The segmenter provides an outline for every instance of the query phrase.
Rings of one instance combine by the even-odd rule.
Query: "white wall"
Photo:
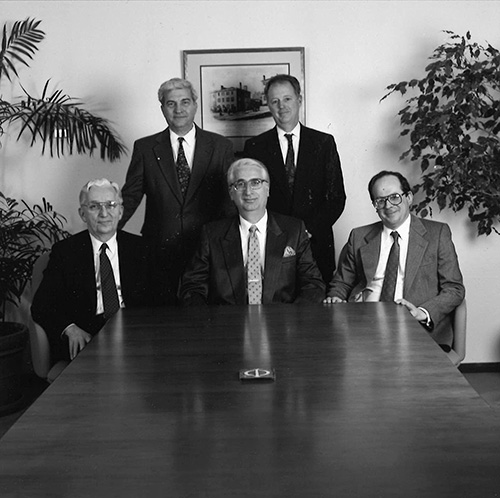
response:
[[[79,188],[90,178],[105,176],[123,183],[134,139],[165,128],[156,97],[157,88],[164,80],[181,75],[181,50],[305,46],[307,125],[334,134],[340,151],[348,199],[345,211],[335,228],[338,246],[344,243],[350,228],[376,220],[366,189],[369,178],[380,169],[400,169],[413,183],[417,170],[397,161],[406,144],[398,138],[397,112],[404,104],[396,95],[380,103],[387,84],[422,75],[428,55],[447,38],[440,30],[448,29],[462,35],[469,29],[475,40],[500,47],[500,5],[493,1],[307,1],[142,1],[0,2],[1,21],[21,20],[29,16],[41,19],[46,38],[30,69],[21,69],[22,83],[29,91],[40,92],[48,78],[66,92],[85,101],[92,110],[112,120],[130,151],[119,163],[111,164],[83,156],[52,159],[40,155],[40,149],[16,144],[14,130],[0,140],[0,189],[9,195],[37,202],[45,195],[69,221],[72,232],[82,228],[75,209]],[[469,314],[466,362],[500,362],[500,317],[495,311],[499,296],[500,266],[500,239],[495,235],[477,238],[473,227],[464,215],[442,212],[433,217],[451,225],[466,284]],[[5,97],[20,94],[20,89],[3,81],[0,92]],[[127,225],[128,230],[139,232],[142,220],[142,209]]]

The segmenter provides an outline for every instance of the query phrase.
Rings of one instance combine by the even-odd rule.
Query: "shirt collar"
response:
[[[301,125],[299,121],[296,126],[296,127],[289,132],[287,132],[283,130],[278,126],[277,125],[278,137],[279,139],[288,140],[285,138],[285,134],[291,134],[298,138],[300,138]]]
[[[182,136],[182,137],[188,146],[192,147],[194,145],[196,134],[196,127],[193,123],[193,125],[191,129],[186,135]],[[178,147],[178,138],[181,138],[181,136],[176,134],[171,128],[169,128],[170,136],[172,147]]]
[[[241,226],[245,232],[248,232],[251,226],[255,225],[260,233],[266,233],[268,216],[267,209],[264,214],[260,220],[256,223],[252,223],[245,219],[240,215],[239,217]]]
[[[111,254],[115,254],[117,251],[117,237],[116,232],[106,243],[108,247]],[[95,237],[89,232],[89,233],[91,240],[94,254],[95,253],[99,253],[103,242],[99,240]]]
[[[390,236],[390,235],[393,231],[397,231],[401,239],[406,239],[406,241],[409,237],[410,224],[411,220],[411,215],[409,215],[405,221],[396,229],[393,229],[389,228],[384,225],[383,232],[384,230],[385,235]]]

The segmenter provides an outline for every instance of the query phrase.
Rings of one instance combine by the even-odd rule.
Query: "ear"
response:
[[[84,212],[83,208],[79,207],[78,212],[80,216],[84,223],[87,223],[87,220],[85,210]]]
[[[409,206],[411,206],[413,201],[413,194],[410,190],[406,195],[407,195],[408,201]]]

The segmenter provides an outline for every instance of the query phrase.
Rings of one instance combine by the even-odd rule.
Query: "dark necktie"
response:
[[[292,138],[293,134],[284,134],[288,141],[288,147],[285,164],[286,171],[290,192],[293,192],[294,179],[295,171],[295,161],[293,145]]]
[[[400,256],[399,235],[397,231],[392,231],[391,235],[393,239],[393,243],[389,254],[380,298],[380,301],[394,301],[394,296],[396,285]]]
[[[258,237],[256,233],[257,227],[253,224],[249,230],[248,248],[247,269],[248,291],[248,296],[249,304],[261,304],[262,300],[262,279],[260,261],[260,253]]]
[[[189,182],[190,178],[190,170],[188,164],[182,144],[185,138],[179,137],[178,140],[179,144],[178,148],[177,161],[176,165],[179,182],[182,194],[185,197]]]
[[[107,244],[103,243],[100,249],[100,273],[101,287],[104,309],[104,317],[107,319],[117,312],[120,307],[116,285],[110,260],[106,254]]]

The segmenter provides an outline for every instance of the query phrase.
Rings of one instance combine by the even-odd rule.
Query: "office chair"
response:
[[[453,325],[454,338],[451,351],[447,353],[450,360],[456,367],[462,362],[465,357],[466,351],[466,327],[467,315],[466,300],[464,299],[460,305],[454,310]]]
[[[33,321],[29,327],[30,335],[30,344],[33,367],[36,374],[50,383],[54,381],[57,377],[65,368],[68,364],[68,361],[59,361],[51,367],[50,346],[45,330],[40,325]],[[41,256],[34,265],[31,284],[31,297],[33,297],[42,279],[43,271],[47,265],[49,258],[49,252]]]

